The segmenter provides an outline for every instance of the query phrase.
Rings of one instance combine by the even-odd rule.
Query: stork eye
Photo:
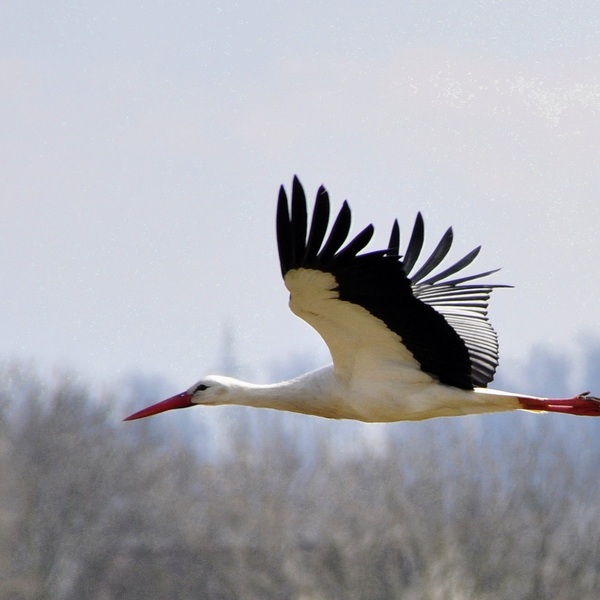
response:
[[[194,392],[195,393],[200,391],[204,391],[210,387],[204,384],[199,384],[196,388]]]

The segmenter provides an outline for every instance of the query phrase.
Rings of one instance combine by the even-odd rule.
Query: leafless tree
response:
[[[179,427],[182,417],[175,415],[129,424],[120,423],[131,397],[111,394],[99,397],[66,376],[42,382],[31,368],[6,367],[0,377],[0,597],[12,600],[48,599],[175,598],[414,599],[597,598],[600,591],[600,480],[597,467],[598,427],[585,420],[556,416],[506,415],[392,425],[363,426],[248,409],[222,409],[220,426],[227,443],[217,453],[202,452],[210,432],[200,429],[196,438]]]

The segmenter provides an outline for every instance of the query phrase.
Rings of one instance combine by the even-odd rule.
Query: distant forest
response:
[[[67,375],[41,379],[32,367],[10,363],[1,369],[0,385],[0,598],[9,600],[286,599],[308,600],[401,598],[405,600],[595,599],[600,598],[600,419],[517,413],[384,425],[366,425],[242,408],[197,408],[125,424],[121,417],[161,396],[159,383],[137,377],[114,393],[93,392]],[[588,342],[578,361],[537,348],[508,380],[503,374],[495,385],[529,393],[574,394],[588,388],[600,393],[600,343]]]

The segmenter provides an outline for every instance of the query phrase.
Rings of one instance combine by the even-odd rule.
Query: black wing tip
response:
[[[308,213],[305,194],[298,175],[294,175],[292,182],[291,200],[286,192],[284,185],[280,185],[277,215],[277,234],[281,271],[284,277],[289,270],[303,266],[318,269],[328,270],[334,267],[337,262],[345,262],[357,256],[372,238],[374,231],[373,225],[369,225],[356,235],[343,247],[348,238],[352,221],[352,212],[348,201],[344,200],[332,223],[328,235],[327,231],[330,225],[330,206],[329,195],[324,185],[319,186],[313,207],[311,221],[308,227]]]
[[[292,194],[297,193],[304,194],[304,189],[297,175],[293,175],[292,186]]]
[[[283,276],[290,270],[293,261],[292,248],[289,242],[292,236],[287,194],[283,185],[281,185],[279,191],[276,215],[276,231],[277,243],[281,272]]]
[[[357,237],[368,238],[365,229],[342,250],[340,249],[348,237],[351,223],[351,210],[348,201],[344,200],[338,212],[328,235],[326,235],[330,217],[330,205],[328,191],[322,183],[318,188],[312,214],[312,220],[309,228],[307,224],[307,209],[305,192],[298,175],[294,174],[292,181],[291,199],[287,195],[284,185],[280,185],[277,212],[277,236],[282,274],[308,261],[324,263],[334,259],[338,252],[344,252],[344,258],[348,258],[350,254],[347,250],[358,248],[354,255],[365,247],[355,242]],[[457,286],[496,273],[499,269],[452,279],[448,279],[469,266],[478,256],[482,248],[480,244],[453,264],[439,272],[437,268],[446,257],[454,239],[454,230],[450,226],[443,234],[437,247],[421,268],[411,278],[413,285],[431,285],[435,284]],[[414,270],[422,252],[425,235],[424,216],[419,210],[416,215],[411,235],[402,259],[404,271],[408,275]],[[400,228],[397,218],[393,224],[389,242],[384,254],[400,259]],[[482,284],[490,288],[513,286],[502,284]],[[374,231],[371,224],[369,230]]]
[[[308,227],[308,212],[305,192],[299,177],[296,173],[292,178],[291,197],[287,194],[283,183],[279,189],[279,195],[277,209],[277,239],[281,271],[284,278],[289,270],[299,267],[307,262],[314,261],[322,245],[329,222],[329,196],[324,184],[320,185],[316,195],[310,227]],[[345,216],[350,213],[347,205],[339,211]],[[345,221],[346,217],[340,220]]]
[[[283,184],[281,184],[279,188],[278,197],[278,203],[280,204],[285,201],[287,207],[287,194],[285,188]]]

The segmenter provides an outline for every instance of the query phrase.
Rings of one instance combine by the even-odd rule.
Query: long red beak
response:
[[[174,396],[143,409],[125,418],[124,421],[129,421],[147,417],[170,410],[188,407],[195,405],[191,402],[192,394],[184,392]]]

